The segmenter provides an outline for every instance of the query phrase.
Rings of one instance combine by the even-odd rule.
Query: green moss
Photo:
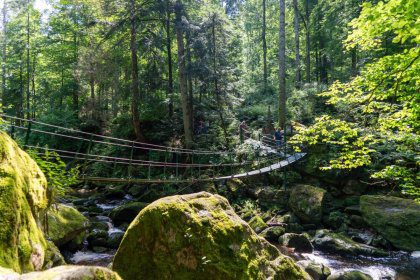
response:
[[[297,185],[292,187],[289,201],[289,205],[295,215],[299,217],[304,223],[319,224],[322,220],[323,209],[326,192],[324,189],[308,185]]]
[[[260,216],[254,216],[249,222],[250,227],[256,232],[258,233],[262,231],[268,227],[267,225],[264,221]]]
[[[40,222],[39,217],[42,217],[48,204],[47,189],[47,183],[46,179],[35,162],[23,151],[18,146],[6,133],[0,131],[0,225],[0,266],[13,269],[18,272],[30,271],[42,268],[44,262],[45,250],[48,246],[42,232],[38,226]]]
[[[70,241],[75,241],[75,243],[82,244],[88,224],[88,219],[82,215],[79,211],[72,207],[67,205],[59,204],[58,205],[51,207],[47,214],[48,218],[48,226],[47,233],[53,242],[58,246],[65,244]]]
[[[411,251],[415,251],[420,250],[420,205],[413,201],[413,200],[387,196],[369,196],[368,195],[360,197],[360,209],[362,213],[362,216],[367,223],[381,234],[386,239],[399,249]]]
[[[275,274],[274,262],[284,258],[277,250],[255,234],[246,223],[238,217],[225,199],[219,196],[203,192],[197,194],[169,197],[158,200],[142,210],[129,227],[114,259],[113,268],[125,279],[216,279],[267,279],[267,273]],[[290,267],[296,267],[294,277],[287,279],[302,279],[302,272],[291,262]]]

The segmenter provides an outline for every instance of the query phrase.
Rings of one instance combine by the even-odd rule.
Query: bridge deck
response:
[[[98,182],[121,183],[125,182],[126,183],[189,183],[196,182],[215,181],[219,181],[231,179],[247,177],[261,174],[269,172],[280,169],[293,163],[304,157],[307,153],[297,153],[279,162],[263,168],[254,170],[251,171],[233,175],[217,177],[213,178],[202,178],[178,179],[153,179],[121,178],[114,178],[92,177],[86,177],[80,178],[80,181]]]

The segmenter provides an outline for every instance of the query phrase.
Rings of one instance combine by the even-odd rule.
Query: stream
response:
[[[327,254],[316,250],[312,253],[307,253],[301,254],[296,260],[310,260],[329,267],[332,273],[351,270],[358,270],[370,275],[375,280],[420,280],[420,252],[415,252],[411,253],[401,251],[391,252],[390,257],[380,258],[366,257],[360,256],[357,258],[345,258],[338,255]],[[88,244],[85,239],[85,245],[83,249],[76,252],[67,258],[70,263],[78,265],[94,265],[108,267],[111,263],[116,251],[115,249],[110,249],[95,251],[88,249]],[[108,226],[108,236],[115,234],[120,234],[124,232],[121,228],[115,227],[110,218],[105,214],[123,203],[130,202],[133,198],[127,195],[124,199],[107,201],[96,205],[103,210],[103,213],[98,215],[90,215],[90,219],[95,219],[98,221],[105,222]]]

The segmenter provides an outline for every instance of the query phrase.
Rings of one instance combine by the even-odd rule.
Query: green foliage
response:
[[[333,105],[337,111],[336,116],[324,116],[316,120],[314,125],[301,131],[299,135],[294,138],[295,142],[311,145],[324,144],[340,148],[331,153],[330,164],[322,169],[339,168],[351,169],[367,165],[372,179],[382,180],[388,185],[401,188],[404,193],[420,199],[420,191],[417,172],[419,166],[418,147],[420,142],[419,129],[420,110],[418,89],[420,84],[419,74],[420,70],[420,50],[417,46],[420,41],[418,15],[419,2],[414,0],[391,0],[385,3],[380,2],[376,5],[365,3],[359,18],[352,21],[351,25],[353,29],[346,41],[347,48],[351,49],[357,46],[366,51],[371,51],[376,57],[366,64],[358,76],[346,83],[337,81],[325,92],[319,95],[327,99],[327,105]],[[389,37],[393,38],[391,42],[387,41]]]
[[[78,167],[68,168],[57,153],[46,150],[42,155],[33,150],[29,150],[28,152],[30,155],[36,162],[46,177],[48,182],[48,186],[51,193],[52,203],[54,203],[59,199],[63,197],[70,186],[76,184],[78,181],[78,173],[79,175]]]

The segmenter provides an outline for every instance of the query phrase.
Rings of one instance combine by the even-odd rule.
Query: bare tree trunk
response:
[[[309,83],[310,83],[311,79],[311,68],[310,49],[310,15],[309,4],[310,0],[306,0],[305,3],[305,7],[306,27],[306,73],[306,82]]]
[[[7,3],[5,0],[3,4],[2,15],[3,36],[2,45],[2,98],[1,98],[3,105],[7,105],[5,100],[7,95],[6,92],[6,67],[7,55],[6,57],[7,39],[6,35],[7,29]]]
[[[262,34],[263,54],[263,78],[264,94],[268,93],[267,92],[268,75],[267,62],[267,51],[266,32],[266,0],[263,0],[263,17]]]
[[[31,116],[30,111],[30,80],[31,82],[30,73],[30,4],[29,0],[27,2],[27,24],[26,28],[27,34],[26,48],[27,70],[27,75],[26,96],[26,114],[28,120]]]
[[[191,148],[193,141],[193,133],[192,133],[190,120],[191,120],[189,108],[189,101],[187,85],[187,79],[185,63],[185,57],[184,40],[182,22],[182,4],[180,0],[177,0],[175,5],[176,25],[176,31],[178,51],[179,82],[180,86],[181,103],[183,114],[183,123],[184,129],[185,143],[187,148]]]
[[[33,102],[32,109],[32,118],[35,119],[36,115],[36,95],[35,77],[36,61],[36,55],[33,56],[32,79],[32,98]]]
[[[187,77],[188,83],[189,105],[189,112],[190,120],[191,130],[194,131],[194,111],[193,106],[194,102],[193,91],[192,72],[191,68],[192,64],[191,55],[190,44],[191,46],[191,39],[190,32],[191,31],[187,30],[186,35],[186,44],[187,42],[186,54],[188,66]]]
[[[294,24],[295,44],[295,62],[296,66],[295,81],[295,87],[299,88],[301,84],[301,72],[300,65],[301,61],[300,54],[300,40],[299,35],[300,37],[299,22],[299,15],[298,4],[297,0],[293,0],[294,14]]]
[[[279,38],[279,116],[278,120],[279,122],[279,126],[284,129],[285,128],[286,114],[286,89],[285,66],[285,0],[280,0],[280,14],[279,21],[280,19]]]
[[[23,56],[22,52],[20,56],[19,71],[20,85],[19,96],[20,94],[19,99],[17,103],[16,113],[17,117],[23,118],[24,116],[23,108],[24,92],[23,70]],[[20,122],[21,121],[17,122],[20,123]]]
[[[135,0],[130,0],[130,39],[131,61],[131,91],[132,95],[131,106],[132,120],[135,133],[137,141],[145,140],[141,132],[140,123],[139,103],[140,97],[138,67],[137,44],[136,19],[136,9]]]
[[[319,48],[320,54],[319,58],[320,62],[320,82],[326,84],[328,84],[328,73],[327,69],[328,63],[327,58],[325,52],[324,40],[324,36],[320,36],[319,39]]]
[[[168,74],[168,81],[167,94],[167,98],[169,98],[168,111],[169,119],[171,120],[172,118],[174,109],[173,108],[174,97],[173,90],[173,80],[172,59],[171,44],[170,21],[171,17],[170,4],[170,0],[166,0],[166,21],[165,25],[166,29],[166,44],[167,52]]]

